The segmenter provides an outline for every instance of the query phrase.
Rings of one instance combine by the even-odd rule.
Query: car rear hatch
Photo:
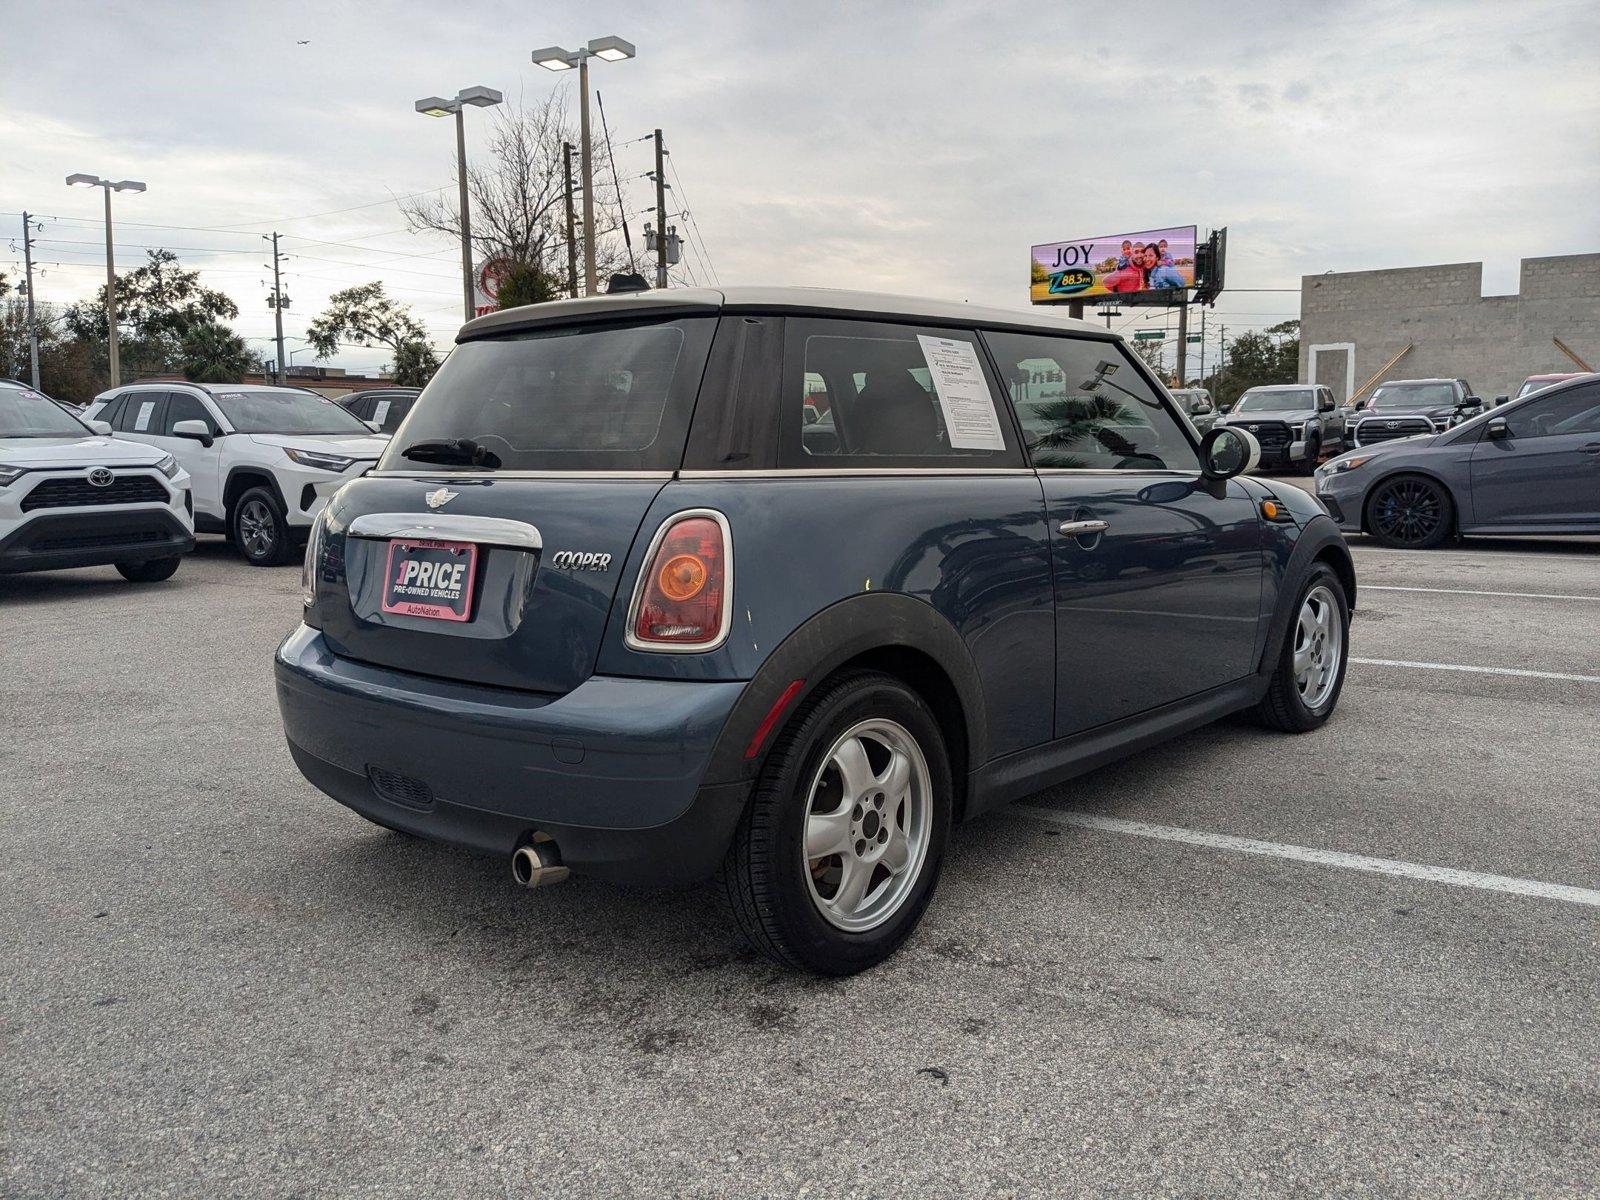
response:
[[[429,385],[374,473],[341,489],[315,534],[316,601],[309,614],[336,655],[428,676],[543,693],[565,693],[591,675],[628,556],[650,505],[678,465],[716,320],[710,316],[530,328],[462,342]]]

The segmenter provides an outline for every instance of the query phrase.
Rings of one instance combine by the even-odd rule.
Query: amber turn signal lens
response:
[[[661,592],[672,601],[683,601],[692,599],[704,588],[708,574],[706,564],[700,559],[690,554],[680,554],[670,559],[659,572],[658,581]]]
[[[1276,520],[1280,515],[1281,510],[1275,502],[1271,501],[1264,501],[1261,506],[1262,512],[1265,517],[1270,520]]]

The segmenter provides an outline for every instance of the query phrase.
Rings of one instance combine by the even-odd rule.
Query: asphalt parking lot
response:
[[[961,830],[924,926],[895,960],[861,977],[828,982],[779,971],[743,949],[708,893],[631,893],[581,880],[531,894],[512,885],[506,865],[395,836],[365,823],[303,783],[284,750],[271,686],[269,654],[298,613],[296,569],[254,570],[207,538],[170,584],[134,587],[107,568],[0,580],[0,820],[3,824],[3,1189],[5,1195],[832,1195],[1128,1194],[1593,1195],[1600,1159],[1600,547],[1591,542],[1483,544],[1423,554],[1354,546],[1363,588],[1343,704],[1325,729],[1297,739],[1224,723],[1037,797]]]

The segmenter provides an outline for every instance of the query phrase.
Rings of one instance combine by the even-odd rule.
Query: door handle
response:
[[[1593,455],[1600,455],[1600,443],[1594,443],[1582,447],[1582,452]]]
[[[1105,520],[1093,519],[1066,521],[1058,526],[1060,534],[1068,536],[1079,537],[1106,532],[1108,524]]]

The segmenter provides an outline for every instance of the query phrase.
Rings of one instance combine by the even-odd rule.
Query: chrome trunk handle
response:
[[[347,529],[347,536],[378,540],[405,538],[456,540],[534,551],[542,549],[542,537],[537,527],[511,519],[461,514],[425,514],[413,512],[381,512],[363,514],[353,519]]]

